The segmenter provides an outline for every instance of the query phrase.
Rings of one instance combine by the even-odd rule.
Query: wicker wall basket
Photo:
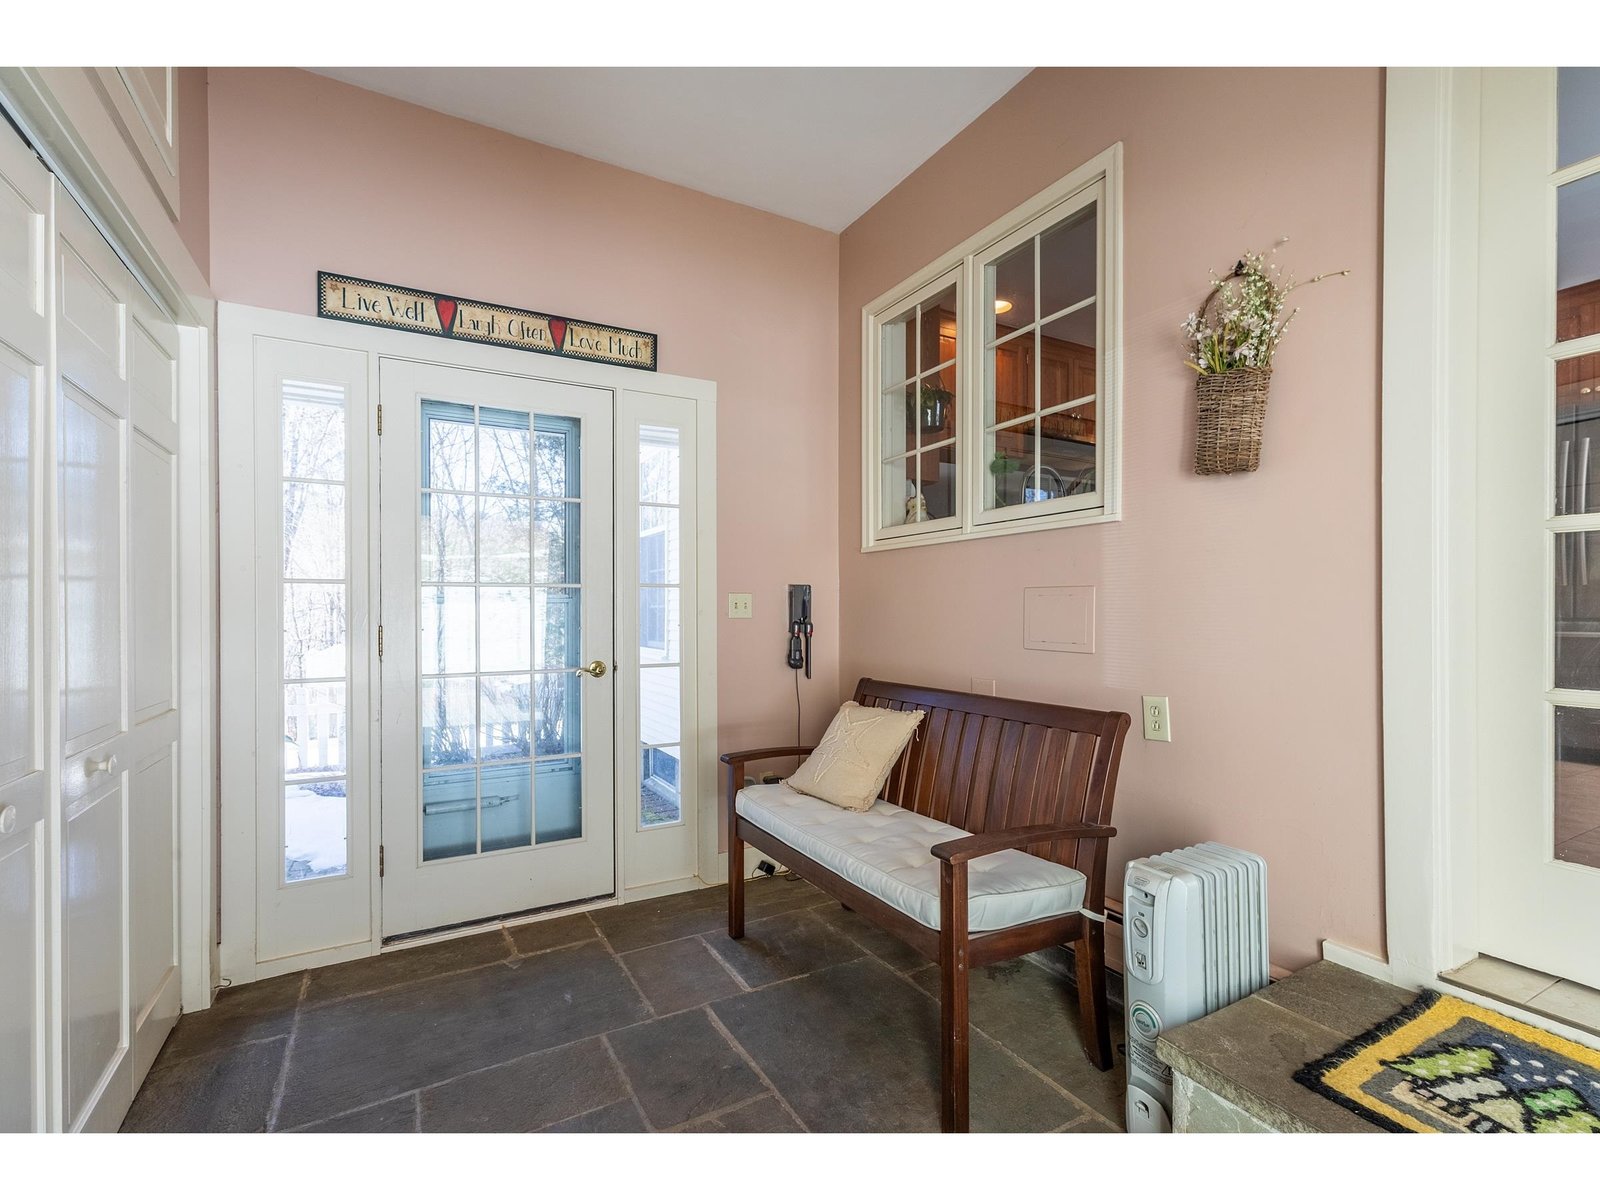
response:
[[[1201,475],[1253,472],[1258,469],[1271,374],[1270,368],[1236,368],[1220,374],[1200,375],[1197,380],[1197,432],[1194,470]]]

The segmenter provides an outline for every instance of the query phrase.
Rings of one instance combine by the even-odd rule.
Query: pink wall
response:
[[[995,677],[1003,694],[1139,711],[1141,694],[1170,695],[1173,743],[1128,742],[1118,795],[1113,879],[1127,858],[1210,838],[1260,851],[1270,862],[1273,962],[1294,968],[1315,958],[1323,936],[1382,953],[1379,601],[1378,422],[1382,84],[1379,70],[1045,70],[1034,72],[841,235],[839,331],[842,686],[863,674],[967,689],[973,677]],[[1125,144],[1124,519],[1119,523],[863,555],[859,550],[859,324],[861,306],[1118,139]],[[1235,479],[1193,476],[1193,374],[1180,362],[1179,323],[1204,298],[1209,273],[1288,233],[1282,260],[1302,277],[1348,266],[1354,275],[1300,293],[1303,310],[1280,352],[1260,473]],[[1055,583],[1098,587],[1098,652],[1092,656],[1026,651],[1021,643],[1022,588]]]
[[[721,742],[724,749],[789,741],[794,735],[794,683],[782,663],[788,582],[812,582],[820,627],[814,681],[806,685],[808,725],[824,723],[838,691],[837,236],[297,70],[210,70],[211,280],[218,299],[311,314],[319,267],[658,332],[662,371],[714,380],[718,386],[719,590],[755,593],[755,619],[719,622]],[[721,594],[706,599],[725,613]]]

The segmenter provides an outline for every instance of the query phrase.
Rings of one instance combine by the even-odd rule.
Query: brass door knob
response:
[[[603,677],[607,672],[607,665],[604,660],[596,659],[584,667],[580,667],[575,670],[575,674],[587,674],[596,679]]]

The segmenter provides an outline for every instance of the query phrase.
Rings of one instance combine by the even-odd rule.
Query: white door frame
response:
[[[1386,71],[1382,405],[1382,662],[1386,961],[1328,940],[1322,944],[1325,958],[1402,985],[1465,994],[1439,975],[1476,955],[1477,853],[1475,587],[1477,419],[1478,155],[1482,71],[1477,68],[1390,68]],[[1598,1046],[1594,1035],[1558,1026],[1565,1035]],[[1473,994],[1475,1002],[1516,1014],[1516,1008]]]
[[[254,341],[263,338],[366,353],[370,403],[379,398],[379,361],[398,358],[461,368],[537,377],[613,391],[618,400],[649,404],[652,397],[692,401],[701,468],[696,498],[701,523],[715,530],[716,385],[709,381],[419,336],[411,333],[229,303],[218,304],[218,456],[221,695],[239,698],[220,713],[220,977],[235,985],[278,972],[380,953],[381,897],[377,859],[379,838],[368,836],[369,940],[280,962],[264,970],[256,955],[256,828],[258,732],[253,700],[258,690],[255,662],[255,524],[257,453],[254,434]],[[700,630],[696,694],[698,774],[696,872],[658,890],[681,890],[720,880],[717,837],[716,548],[715,537],[701,537],[695,564],[699,612],[682,617]],[[624,839],[632,834],[633,822],[617,820],[618,900],[629,894]],[[371,680],[378,679],[375,633],[363,648]],[[372,779],[378,779],[378,739],[373,737],[367,759]],[[377,809],[351,816],[377,833]],[[367,503],[376,504],[376,471],[369,472]],[[377,547],[370,545],[367,570],[376,581]],[[370,714],[377,720],[376,696]]]

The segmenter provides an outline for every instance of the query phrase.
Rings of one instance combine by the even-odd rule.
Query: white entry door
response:
[[[1600,987],[1600,940],[1593,917],[1600,909],[1600,70],[1586,69],[1485,70],[1483,80],[1480,213],[1477,577],[1479,853],[1477,867],[1480,950],[1564,978]]]
[[[615,887],[613,767],[612,391],[396,359],[383,359],[380,368],[380,618],[382,633],[382,933],[388,937],[613,894]]]

